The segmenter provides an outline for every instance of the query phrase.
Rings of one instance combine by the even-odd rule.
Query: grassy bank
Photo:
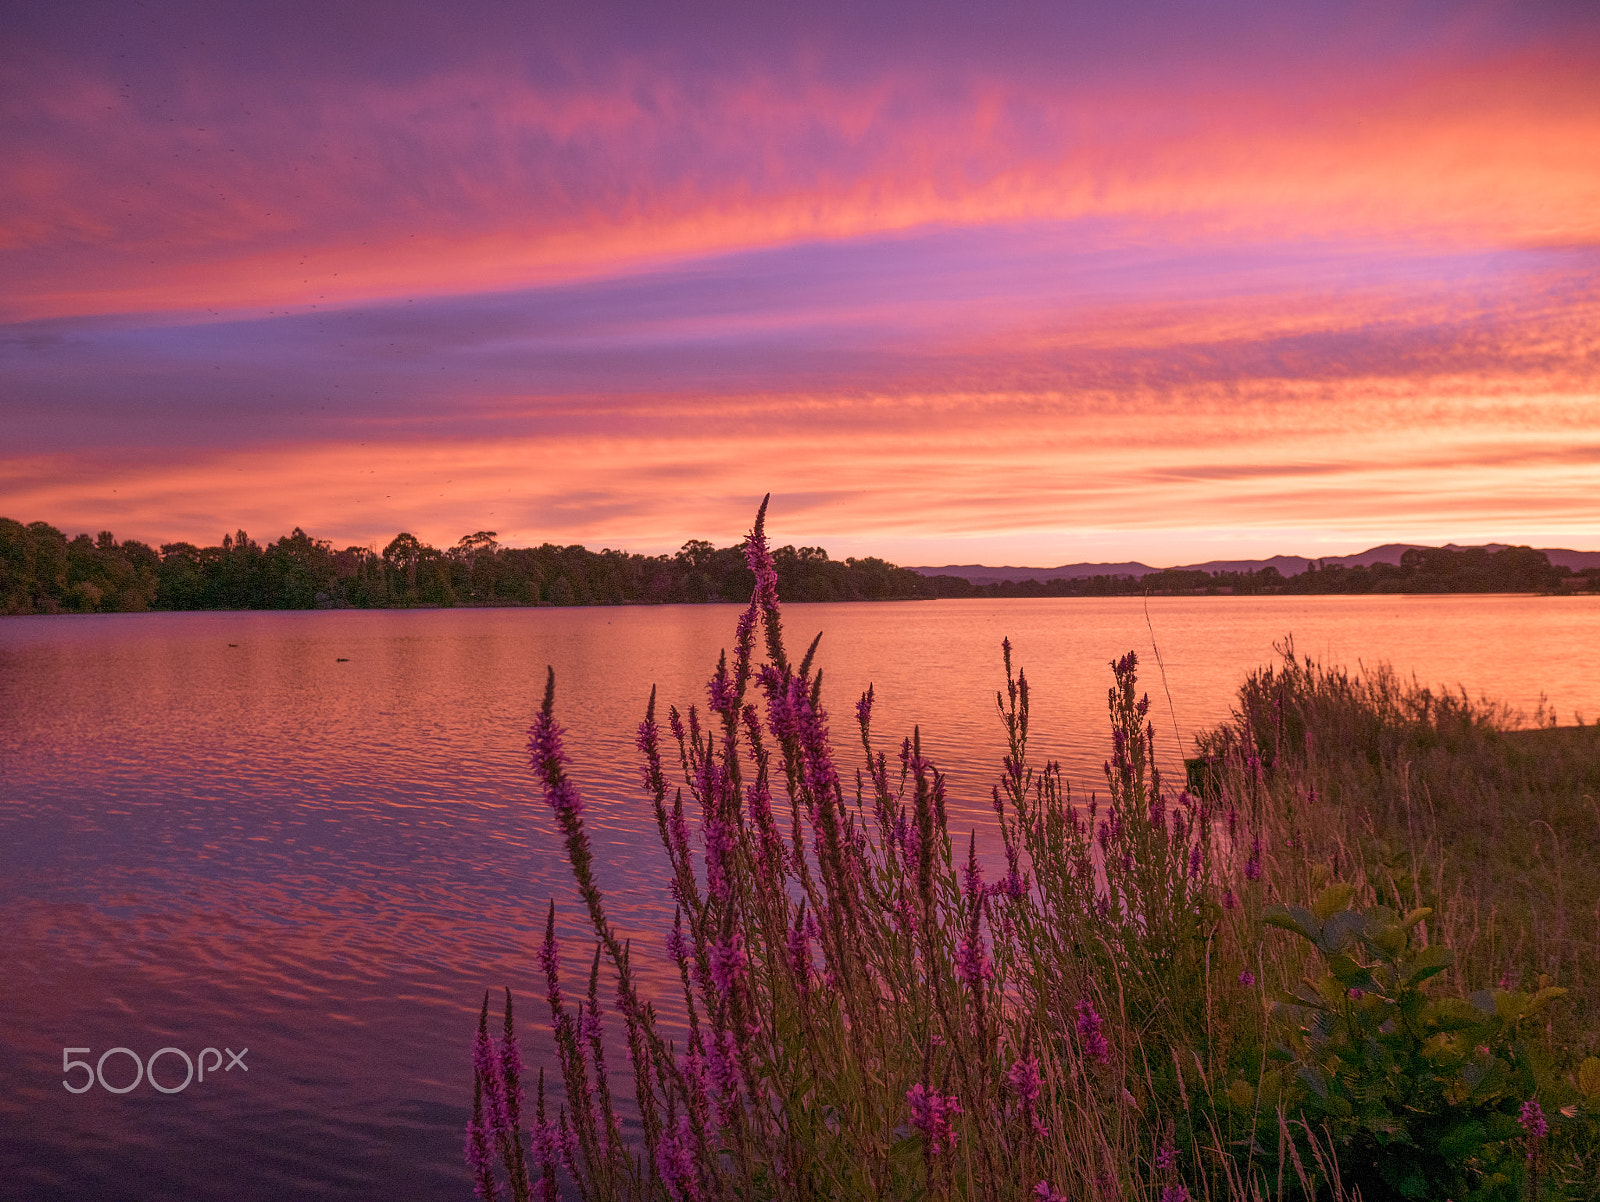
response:
[[[530,755],[596,936],[592,947],[557,948],[552,920],[541,956],[559,1089],[526,1088],[508,997],[496,1040],[486,998],[474,1055],[477,1098],[466,1150],[479,1196],[619,1198],[1094,1198],[1179,1202],[1191,1198],[1597,1198],[1600,1060],[1596,1060],[1596,755],[1592,730],[1514,732],[1495,708],[1409,684],[1387,669],[1356,675],[1285,655],[1244,684],[1234,720],[1201,738],[1193,792],[1161,779],[1133,653],[1112,664],[1106,786],[1094,799],[1072,798],[1057,765],[1030,759],[1027,676],[1006,645],[997,665],[997,713],[1010,745],[992,796],[1007,863],[988,872],[946,818],[943,777],[911,733],[884,743],[872,726],[872,691],[856,701],[852,734],[839,737],[809,652],[796,660],[784,642],[775,575],[759,520],[745,549],[756,590],[700,707],[647,713],[636,740],[678,913],[672,930],[631,940],[609,920],[586,834],[580,784],[568,778],[553,679],[530,735]],[[632,966],[664,948],[678,970],[689,1035],[670,1042]],[[626,1138],[606,1067],[606,1024],[621,1021],[637,1126]]]
[[[1283,820],[1305,840],[1300,854],[1288,857],[1286,889],[1320,863],[1337,866],[1339,874],[1395,905],[1426,905],[1434,911],[1429,921],[1456,956],[1448,979],[1462,991],[1491,981],[1530,986],[1542,976],[1568,990],[1552,1018],[1566,1040],[1586,1054],[1600,1050],[1600,726],[1517,728],[1518,717],[1496,706],[1407,682],[1386,665],[1364,674],[1295,659],[1291,642],[1281,649],[1282,660],[1253,674],[1241,691],[1234,722],[1199,739],[1201,753],[1224,759],[1244,749],[1263,758]]]

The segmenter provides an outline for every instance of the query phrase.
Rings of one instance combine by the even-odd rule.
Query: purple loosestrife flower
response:
[[[1539,1140],[1548,1134],[1548,1125],[1539,1102],[1531,1098],[1521,1106],[1518,1121],[1531,1140]]]
[[[686,863],[689,858],[689,834],[686,819],[679,804],[667,818],[668,833],[673,845],[673,850],[678,857]]]
[[[975,929],[970,929],[964,934],[959,946],[957,960],[955,967],[958,977],[971,988],[978,989],[993,976],[992,969],[982,938]]]
[[[1011,899],[1020,899],[1027,891],[1027,880],[1019,871],[1018,853],[1015,847],[1008,846],[1007,851],[1008,870],[1006,876],[998,887],[999,892]]]
[[[733,850],[734,840],[730,825],[716,818],[709,818],[704,825],[704,841],[708,897],[725,904],[730,897],[731,887],[726,862]]]
[[[718,1094],[718,1110],[720,1119],[724,1127],[731,1126],[737,1109],[740,1082],[739,1077],[738,1046],[734,1031],[722,1031],[720,1038],[714,1038],[709,1042],[706,1059],[708,1075]]]
[[[713,946],[710,957],[710,970],[712,982],[719,994],[725,999],[729,997],[733,990],[744,982],[747,976],[749,960],[744,944],[744,938],[742,932],[734,931],[728,944],[719,943]]]
[[[580,1002],[579,1009],[579,1029],[580,1037],[593,1043],[603,1043],[603,1020],[600,1011],[592,1004],[586,1007]]]
[[[702,1195],[693,1157],[694,1135],[689,1115],[680,1115],[674,1129],[664,1132],[657,1149],[657,1172],[670,1195],[698,1202]]]
[[[1191,845],[1189,860],[1189,874],[1192,879],[1197,879],[1201,876],[1202,859],[1201,848],[1198,842]]]
[[[1043,1179],[1038,1182],[1033,1191],[1034,1197],[1040,1202],[1068,1202],[1067,1197],[1053,1189],[1048,1181]]]
[[[521,1081],[523,1066],[514,1025],[512,996],[508,987],[505,992],[504,1031],[499,1047],[499,1066],[502,1077],[500,1096],[502,1107],[498,1134],[503,1152],[508,1152],[507,1167],[511,1177],[513,1196],[527,1195],[527,1170],[521,1143],[522,1106],[526,1096]]]
[[[1189,1194],[1186,1187],[1181,1184],[1176,1184],[1164,1187],[1161,1196],[1161,1202],[1188,1202]]]
[[[955,1095],[943,1095],[918,1083],[908,1090],[906,1096],[911,1108],[913,1125],[928,1143],[931,1154],[936,1155],[945,1150],[953,1150],[959,1136],[952,1125],[953,1117],[963,1112]]]
[[[981,903],[984,891],[982,870],[976,855],[974,830],[969,847],[969,856],[963,871],[965,893],[975,903]]]
[[[489,1146],[490,1137],[482,1111],[481,1083],[475,1091],[474,1111],[466,1129],[465,1157],[473,1178],[476,1196],[484,1202],[494,1202],[498,1197],[493,1174],[493,1160]]]
[[[1176,1150],[1170,1138],[1164,1138],[1156,1151],[1154,1163],[1157,1170],[1165,1171],[1173,1168],[1176,1163]]]
[[[474,1073],[481,1080],[486,1107],[485,1121],[490,1132],[497,1132],[505,1128],[505,1104],[498,1060],[494,1052],[493,1041],[487,1033],[486,1018],[474,1040],[473,1053]]]
[[[493,1160],[490,1148],[492,1136],[483,1109],[483,1079],[475,1076],[474,1102],[473,1111],[466,1128],[465,1158],[474,1180],[475,1193],[482,1202],[495,1202],[498,1196],[493,1175]]]
[[[1237,898],[1231,889],[1225,889],[1222,895],[1221,904],[1224,911],[1233,911],[1237,906]]]
[[[563,1164],[574,1178],[578,1177],[577,1159],[578,1155],[578,1139],[575,1129],[567,1116],[565,1108],[561,1109],[555,1126],[556,1134],[555,1143]]]
[[[902,889],[896,908],[896,912],[901,930],[909,937],[915,937],[918,927],[916,895],[908,889]]]
[[[863,727],[869,726],[874,702],[874,692],[873,687],[870,683],[868,688],[862,695],[856,706],[856,716],[859,724]]]
[[[704,1113],[710,1091],[707,1084],[707,1069],[706,1060],[700,1036],[696,1034],[692,1038],[682,1064],[682,1074],[689,1088],[690,1099],[697,1113]]]
[[[559,959],[559,947],[554,933],[555,909],[553,899],[549,907],[545,937],[539,952],[540,965],[546,977],[548,988],[548,997],[553,1011],[558,1011],[563,1007],[559,983],[560,968]]]
[[[541,1175],[539,1185],[542,1202],[557,1202],[556,1165],[561,1153],[559,1125],[547,1121],[544,1082],[544,1071],[542,1067],[539,1073],[535,1123],[531,1132],[532,1150],[539,1163]]]
[[[1018,1058],[1006,1073],[1007,1085],[1025,1106],[1032,1106],[1039,1099],[1042,1084],[1037,1057]]]
[[[582,807],[581,799],[563,771],[568,762],[564,750],[561,730],[547,704],[530,728],[528,745],[532,768],[544,779],[546,800],[564,827],[581,814]],[[553,669],[550,683],[553,689]]]
[[[477,1196],[485,1202],[492,1202],[497,1196],[494,1180],[491,1148],[504,1124],[504,1103],[499,1068],[492,1041],[488,1033],[488,994],[486,990],[473,1045],[474,1088],[473,1113],[466,1129],[465,1157],[474,1179]]]
[[[802,916],[797,916],[795,925],[787,931],[787,959],[789,968],[797,990],[802,997],[806,996],[810,990],[812,971],[812,960]]]
[[[1109,1061],[1109,1044],[1103,1033],[1103,1022],[1090,1001],[1086,998],[1079,1000],[1076,1006],[1077,1017],[1076,1026],[1083,1055],[1088,1059],[1104,1064]]]
[[[1252,882],[1259,880],[1261,876],[1261,846],[1259,836],[1252,841],[1252,849],[1244,869],[1245,878]]]
[[[682,920],[682,912],[681,908],[676,911],[674,926],[667,939],[667,949],[675,962],[681,965],[689,960],[690,950],[689,945],[684,935]]]
[[[713,712],[724,715],[736,712],[740,700],[737,688],[728,676],[725,662],[719,664],[718,670],[708,683],[708,706]]]
[[[1248,988],[1254,986],[1256,979],[1252,971],[1245,969],[1239,975],[1239,982],[1241,986]]]

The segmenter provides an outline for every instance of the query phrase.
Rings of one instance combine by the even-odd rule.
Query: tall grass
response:
[[[1403,687],[1391,674],[1353,679],[1292,658],[1247,683],[1235,721],[1204,739],[1196,793],[1163,781],[1132,652],[1113,663],[1105,795],[1076,803],[1057,764],[1029,759],[1029,683],[1004,643],[996,711],[1009,745],[991,796],[1006,867],[994,880],[948,829],[944,779],[913,733],[885,747],[872,728],[872,689],[854,705],[855,770],[844,770],[810,649],[795,663],[785,643],[762,507],[745,548],[756,589],[708,686],[708,707],[658,716],[654,696],[636,739],[677,912],[667,943],[681,986],[687,1036],[675,1042],[639,987],[633,948],[609,919],[556,718],[553,675],[529,740],[533,760],[596,938],[573,962],[556,946],[553,904],[541,956],[562,1089],[547,1096],[542,1075],[528,1109],[509,992],[497,1041],[485,999],[474,1049],[476,1100],[466,1148],[479,1196],[686,1199],[954,1198],[1131,1199],[1465,1196],[1566,1196],[1588,1168],[1600,1098],[1600,1066],[1552,1054],[1545,1016],[1563,1001],[1558,986],[1465,993],[1507,947],[1464,920],[1434,795],[1415,774],[1394,794],[1395,768],[1498,736],[1492,713]],[[624,1138],[605,1062],[608,1005],[626,1033],[640,1136]],[[1580,952],[1547,921],[1506,971],[1568,966]],[[1472,938],[1455,963],[1442,946],[1451,933]]]

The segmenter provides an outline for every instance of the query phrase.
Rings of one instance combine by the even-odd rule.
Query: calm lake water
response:
[[[636,782],[633,736],[652,682],[665,702],[704,704],[704,682],[739,610],[734,606],[413,612],[222,613],[4,619],[0,622],[0,1193],[11,1198],[465,1198],[471,1195],[460,1157],[471,1094],[469,1042],[484,989],[509,984],[524,1000],[525,1056],[546,1063],[534,954],[548,898],[578,916],[552,825],[527,772],[524,739],[549,665],[613,915],[659,956],[665,917],[652,818]],[[952,778],[952,825],[983,826],[1001,754],[994,691],[1001,686],[1000,638],[1009,635],[1034,687],[1034,752],[1060,760],[1083,796],[1101,779],[1109,660],[1138,651],[1165,755],[1225,714],[1247,670],[1273,659],[1272,641],[1292,632],[1298,649],[1333,663],[1386,660],[1426,682],[1489,695],[1531,713],[1544,694],[1566,721],[1600,718],[1600,597],[1153,598],[980,601],[786,607],[786,629],[797,644],[824,630],[824,696],[836,746],[854,764],[853,702],[869,681],[877,685],[875,728],[885,747],[919,722],[926,747]],[[212,1048],[205,1080],[160,1093],[147,1079],[121,1095],[63,1071],[63,1049],[92,1064],[110,1049]],[[101,1066],[107,1086],[135,1080],[133,1060],[114,1052]],[[157,1082],[170,1090],[182,1083],[183,1058],[166,1052],[154,1066]],[[1152,634],[1165,662],[1165,689],[1153,655]],[[579,927],[564,920],[572,960]]]

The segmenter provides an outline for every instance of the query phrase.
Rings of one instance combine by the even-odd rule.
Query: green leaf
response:
[[[1365,989],[1371,986],[1372,980],[1370,971],[1349,956],[1342,953],[1335,953],[1327,957],[1329,970],[1339,983],[1347,989],[1352,987]]]
[[[1354,893],[1354,885],[1340,882],[1329,885],[1320,892],[1313,902],[1311,909],[1316,918],[1325,922],[1336,913],[1345,909]]]
[[[1432,909],[1428,907],[1419,907],[1407,913],[1397,924],[1400,930],[1408,931],[1415,925],[1431,915]]]
[[[1271,903],[1263,910],[1263,920],[1266,924],[1287,930],[1315,943],[1321,931],[1321,923],[1310,911],[1300,907],[1292,907],[1277,903]]]
[[[1410,962],[1402,978],[1402,984],[1413,985],[1418,984],[1451,966],[1455,960],[1451,950],[1440,944],[1434,944],[1421,950]]]
[[[1593,1100],[1600,1097],[1600,1057],[1589,1056],[1585,1059],[1579,1067],[1577,1079],[1579,1089],[1586,1099]]]
[[[1566,995],[1567,991],[1565,988],[1556,986],[1547,986],[1542,988],[1530,998],[1525,1013],[1531,1014],[1542,1008],[1555,999]]]
[[[1438,1147],[1441,1155],[1448,1161],[1460,1164],[1476,1154],[1486,1142],[1487,1132],[1483,1124],[1476,1120],[1467,1120],[1450,1128],[1441,1136]]]
[[[1326,923],[1321,926],[1320,936],[1317,940],[1318,946],[1326,953],[1341,952],[1351,946],[1368,928],[1367,917],[1355,911],[1343,910],[1332,915]]]

